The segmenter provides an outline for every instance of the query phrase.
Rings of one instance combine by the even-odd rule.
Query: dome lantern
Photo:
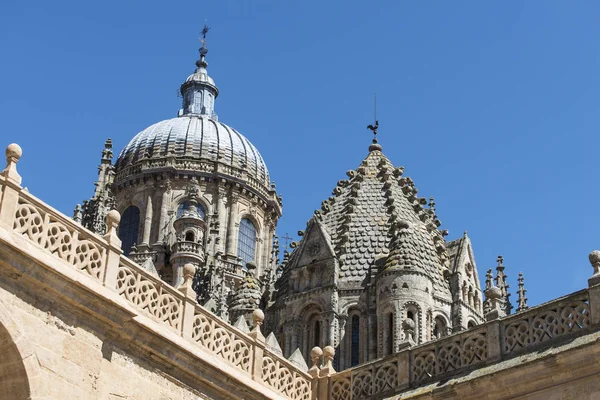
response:
[[[217,116],[214,110],[214,101],[218,95],[218,90],[213,79],[208,75],[207,68],[208,64],[205,59],[208,50],[206,46],[206,35],[210,28],[205,25],[202,31],[202,37],[201,41],[202,45],[199,50],[200,58],[196,63],[196,69],[194,73],[188,77],[182,85],[180,90],[183,98],[183,108],[179,111],[179,116],[194,114],[199,115],[205,115],[212,119],[217,120]]]

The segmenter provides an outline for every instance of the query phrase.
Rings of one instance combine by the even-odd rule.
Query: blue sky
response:
[[[373,93],[377,91],[380,144],[394,165],[403,165],[423,196],[436,198],[438,215],[453,240],[467,230],[472,240],[480,276],[495,265],[496,255],[503,254],[514,294],[518,271],[524,272],[530,306],[585,287],[592,272],[586,255],[600,245],[600,187],[598,180],[600,109],[599,3],[591,1],[464,2],[262,1],[160,2],[156,1],[52,2],[34,0],[26,2],[3,2],[0,8],[0,145],[18,141],[25,152],[18,168],[29,191],[70,216],[74,205],[91,196],[103,141],[111,136],[117,152],[140,130],[160,120],[174,117],[181,105],[176,93],[184,78],[193,71],[199,45],[198,34],[206,20],[212,28],[209,37],[209,71],[221,91],[215,106],[221,120],[240,131],[259,148],[284,199],[284,215],[277,229],[281,235],[298,231],[340,180],[366,156],[371,137],[365,126],[372,122]]]

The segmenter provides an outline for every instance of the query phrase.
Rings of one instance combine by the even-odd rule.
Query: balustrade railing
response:
[[[116,292],[126,301],[136,307],[144,314],[221,359],[244,375],[291,399],[311,400],[311,377],[284,358],[266,349],[265,339],[259,329],[265,316],[258,309],[255,313],[255,325],[249,335],[223,321],[199,305],[191,287],[193,267],[184,267],[184,284],[177,289],[151,274],[122,254],[120,247],[121,243],[117,236],[117,228],[120,217],[117,211],[110,211],[107,220],[107,234],[100,237],[41,201],[20,187],[21,178],[16,171],[16,163],[20,155],[20,148],[12,144],[7,151],[8,166],[0,174],[0,228],[26,239],[38,248]],[[179,242],[180,251],[198,251],[200,244],[189,242]],[[231,264],[227,267],[236,272],[241,266]]]
[[[327,399],[340,400],[353,400],[385,397],[409,388],[441,380],[495,362],[510,358],[522,353],[534,351],[544,346],[558,343],[562,340],[589,332],[589,328],[593,326],[592,311],[590,305],[591,291],[596,290],[600,299],[600,286],[595,286],[509,316],[488,322],[474,328],[408,349],[379,360],[372,361],[332,375],[327,383]],[[595,327],[600,326],[600,318],[596,318]],[[321,386],[323,382],[319,380],[319,391]]]
[[[179,241],[174,243],[172,253],[187,253],[200,254],[204,252],[203,245],[199,243],[187,241]]]

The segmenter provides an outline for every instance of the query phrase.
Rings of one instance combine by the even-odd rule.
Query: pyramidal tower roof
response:
[[[445,247],[444,233],[438,230],[440,223],[436,216],[433,199],[427,200],[416,195],[418,191],[411,178],[403,176],[404,167],[395,167],[383,153],[381,145],[374,141],[367,156],[356,169],[347,171],[348,179],[339,181],[329,198],[322,202],[322,208],[316,211],[308,226],[317,222],[324,227],[340,265],[340,279],[347,283],[353,282],[360,287],[371,270],[380,273],[397,269],[411,269],[429,276],[434,283],[434,290],[449,294],[449,287],[444,277],[444,272],[448,267],[448,254]],[[296,263],[292,254],[288,268],[293,268]]]

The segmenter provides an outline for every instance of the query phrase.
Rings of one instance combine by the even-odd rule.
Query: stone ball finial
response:
[[[196,270],[196,268],[192,263],[188,263],[183,266],[183,275],[185,280],[190,279],[192,279],[195,274]]]
[[[333,358],[335,355],[335,349],[331,346],[326,346],[323,350],[323,354],[325,358]]]
[[[261,309],[255,309],[252,314],[252,318],[254,323],[257,324],[262,324],[265,318],[264,313]]]
[[[594,265],[598,263],[600,263],[600,251],[598,250],[593,250],[589,255],[589,260],[592,265]]]
[[[22,149],[18,144],[14,143],[8,145],[5,152],[7,160],[8,159],[14,159],[17,161],[21,158],[22,154]]]
[[[310,354],[311,360],[319,358],[323,355],[323,350],[319,347],[317,346],[312,348]]]
[[[499,299],[502,297],[502,293],[501,289],[496,286],[492,286],[484,291],[484,293],[488,299]]]
[[[120,213],[116,210],[110,210],[107,215],[107,220],[110,226],[112,224],[117,225],[120,223],[121,217]]]

